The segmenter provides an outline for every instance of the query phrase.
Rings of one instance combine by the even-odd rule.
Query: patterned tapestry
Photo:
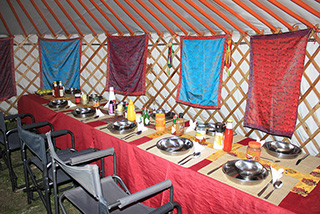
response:
[[[181,37],[181,59],[180,76],[176,101],[190,106],[209,109],[220,108],[222,76],[227,40],[226,35],[218,35],[220,36],[198,37]]]
[[[109,90],[109,87],[114,87],[115,92],[120,94],[129,95],[145,95],[145,83],[146,67],[148,44],[148,35],[143,35],[141,36],[108,36],[108,60],[107,77],[106,90]]]
[[[291,137],[294,131],[297,117],[297,110],[300,91],[300,84],[304,66],[304,62],[308,37],[311,31],[308,29],[295,32],[284,33],[276,35],[256,36],[251,37],[250,44],[251,48],[250,57],[250,63],[249,86],[247,102],[244,121],[244,126],[261,130],[270,134]]]
[[[79,75],[80,71],[81,46],[82,38],[64,40],[48,39],[43,39],[39,38],[40,61],[41,79],[41,89],[51,89],[54,81],[62,81],[63,85],[67,88],[80,88],[80,83],[79,85],[80,77]]]
[[[14,67],[13,46],[13,37],[11,38],[1,38],[0,41],[0,101],[3,101],[8,99],[16,95],[15,74]]]

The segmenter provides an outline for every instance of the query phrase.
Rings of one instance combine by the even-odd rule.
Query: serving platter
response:
[[[186,138],[175,136],[171,137],[163,138],[156,143],[157,148],[163,153],[167,155],[175,156],[182,155],[186,154],[193,146],[193,142],[190,140]]]
[[[121,120],[110,124],[109,123],[107,127],[112,133],[117,134],[126,134],[131,132],[135,130],[137,126],[134,122],[127,120]]]
[[[67,106],[68,102],[67,100],[63,99],[56,99],[58,100],[54,100],[46,104],[51,108],[62,108],[66,106]]]
[[[74,110],[70,113],[74,114],[72,115],[78,118],[85,118],[93,116],[96,112],[96,110],[92,108],[80,107],[82,108],[78,108]]]
[[[256,185],[262,182],[268,175],[268,170],[259,163],[259,162],[251,160],[231,160],[233,161],[229,161],[223,165],[222,170],[228,179],[238,184],[245,185]]]
[[[294,145],[287,142],[281,141],[269,141],[264,144],[264,147],[268,154],[269,154],[275,157],[285,159],[291,159],[295,158],[299,155],[301,154],[302,150],[298,147]]]
[[[174,112],[170,112],[165,110],[155,110],[157,111],[153,111],[150,115],[151,118],[155,119],[157,113],[164,113],[165,115],[165,120],[169,120],[173,119],[173,118],[176,114]]]

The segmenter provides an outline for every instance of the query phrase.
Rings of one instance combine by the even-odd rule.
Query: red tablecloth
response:
[[[189,168],[185,168],[154,155],[135,146],[148,140],[147,137],[128,143],[98,130],[92,126],[81,122],[66,115],[61,112],[55,112],[40,104],[49,102],[35,95],[27,95],[21,97],[18,103],[19,113],[32,113],[38,121],[46,120],[54,124],[55,130],[64,129],[72,130],[76,137],[76,148],[81,149],[92,147],[103,149],[114,147],[117,157],[117,171],[127,185],[131,192],[135,192],[167,179],[172,181],[174,188],[174,200],[179,202],[182,207],[183,213],[292,213],[291,211],[299,213],[320,213],[320,206],[319,202],[320,194],[320,189],[319,185],[312,191],[308,197],[302,197],[296,194],[291,193],[277,206],[227,185],[209,177],[196,172],[203,163]],[[153,206],[159,206],[168,200],[168,191],[145,202],[145,204]],[[64,139],[56,143],[62,148],[65,148],[71,144],[68,139]],[[112,163],[106,162],[106,168],[111,172]]]

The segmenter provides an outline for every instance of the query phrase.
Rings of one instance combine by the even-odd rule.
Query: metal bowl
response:
[[[167,155],[175,156],[182,155],[188,152],[193,146],[193,142],[190,140],[186,138],[174,136],[172,137],[170,137],[164,138],[158,141],[156,145],[159,150],[163,153]]]
[[[263,170],[263,166],[258,162],[253,160],[239,160],[235,162],[235,166],[239,174],[244,177],[247,176],[255,176],[261,174],[262,170]]]
[[[77,88],[66,88],[65,91],[66,94],[72,94],[81,93],[81,90]]]
[[[150,115],[150,118],[151,116],[154,120],[155,118],[157,113],[164,113],[165,115],[165,120],[169,120],[173,119],[173,118],[176,114],[174,112],[170,112],[165,110],[155,110],[157,111],[153,111]]]
[[[266,142],[264,145],[265,150],[266,148],[267,153],[275,157],[279,158],[288,159],[292,159],[296,157],[301,154],[302,150],[298,147],[292,144],[286,142],[280,141],[269,141],[271,142]]]
[[[54,100],[48,103],[48,106],[51,108],[62,108],[66,106],[67,106],[68,102],[67,100],[63,99],[56,99],[58,100]]]
[[[81,107],[83,108],[78,108],[73,111],[72,110],[72,114],[76,117],[80,118],[84,118],[93,116],[96,112],[96,110],[92,108]]]
[[[107,127],[110,131],[111,132],[115,134],[126,134],[132,132],[136,129],[137,125],[133,122],[129,121],[124,122],[124,120],[120,121],[117,121],[113,123],[109,124],[108,125]],[[125,123],[126,125],[123,124]]]
[[[117,121],[112,124],[113,128],[113,129],[117,130],[121,130],[132,129],[134,127],[135,127],[136,124],[134,122],[127,120],[119,120],[121,121]]]
[[[239,171],[239,170],[236,166],[236,162],[240,160],[231,160],[233,161],[229,161],[223,165],[222,170],[229,180],[238,184],[245,185],[256,185],[262,182],[268,175],[268,170],[264,167],[262,166],[260,173],[248,176],[240,174]]]

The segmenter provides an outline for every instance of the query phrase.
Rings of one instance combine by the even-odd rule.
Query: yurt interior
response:
[[[301,150],[299,158],[309,153],[309,157],[317,160],[320,156],[320,4],[318,0],[132,0],[0,0],[0,43],[1,47],[0,68],[0,110],[6,116],[17,114],[28,108],[23,102],[29,95],[44,97],[38,92],[51,91],[54,86],[52,81],[62,81],[65,89],[78,88],[82,94],[90,96],[96,95],[107,101],[105,108],[101,103],[100,109],[108,116],[109,107],[110,87],[114,89],[116,103],[127,103],[131,100],[137,111],[147,108],[149,113],[168,112],[178,115],[182,113],[184,121],[194,126],[194,137],[199,124],[209,125],[225,124],[232,119],[233,138],[240,136],[259,142],[277,142],[288,143]],[[249,198],[247,206],[243,205],[239,213],[263,211],[268,214],[269,204],[274,212],[303,212],[297,208],[290,210],[290,206],[282,201],[296,185],[290,186],[284,196],[276,202],[260,201],[261,205],[254,206],[257,196],[251,192],[250,185],[243,190],[237,182],[232,190],[225,190],[223,194],[242,194]],[[171,170],[163,171],[160,163],[168,164],[161,159],[159,163],[159,170],[171,180],[175,189],[175,200],[181,204],[183,213],[229,213],[224,209],[225,205],[214,203],[211,209],[194,210],[195,206],[201,206],[199,200],[210,206],[210,199],[198,199],[194,196],[194,204],[187,202],[193,196],[179,192],[184,184],[179,183],[178,177],[170,178]],[[267,154],[269,158],[280,160],[280,162],[262,162],[262,166],[270,165],[277,170],[284,167],[286,176],[292,170],[299,170],[283,164],[292,159],[277,157]],[[320,159],[315,168],[304,172],[316,187],[306,198],[320,191],[317,185],[320,179]],[[199,163],[192,166],[193,172],[168,165],[178,173],[200,173],[205,167],[201,168]],[[77,50],[75,55],[68,57],[56,51],[67,43],[67,52]],[[304,213],[320,213],[319,201],[313,204]],[[202,176],[203,181],[210,179],[219,180],[219,176],[224,176],[222,171],[217,171],[211,176]],[[138,156],[133,159],[130,148],[126,155],[139,163],[140,151],[134,149]],[[246,150],[232,155],[246,160]],[[219,156],[208,156],[205,160],[213,163]],[[271,180],[264,180],[260,187],[251,191],[258,191]],[[135,180],[126,179],[130,187],[134,186]],[[93,144],[99,141],[99,134],[95,134]],[[67,65],[71,60],[78,60],[77,64]],[[43,113],[39,110],[34,112],[44,117]],[[232,180],[228,180],[227,185],[233,186]],[[56,115],[63,114],[59,111],[52,111]],[[115,148],[117,155],[123,150]],[[78,46],[70,47],[75,40]],[[49,115],[54,122],[59,119]],[[56,122],[60,128],[64,122]],[[212,197],[203,193],[200,197]],[[221,201],[228,198],[220,195]],[[156,172],[153,180],[158,181]],[[54,79],[55,73],[61,79]],[[235,206],[228,211],[235,212]],[[317,178],[310,178],[312,173]],[[224,164],[226,160],[215,165]],[[234,200],[240,203],[239,197]],[[106,149],[105,145],[98,149]],[[122,163],[118,167],[126,167]]]

